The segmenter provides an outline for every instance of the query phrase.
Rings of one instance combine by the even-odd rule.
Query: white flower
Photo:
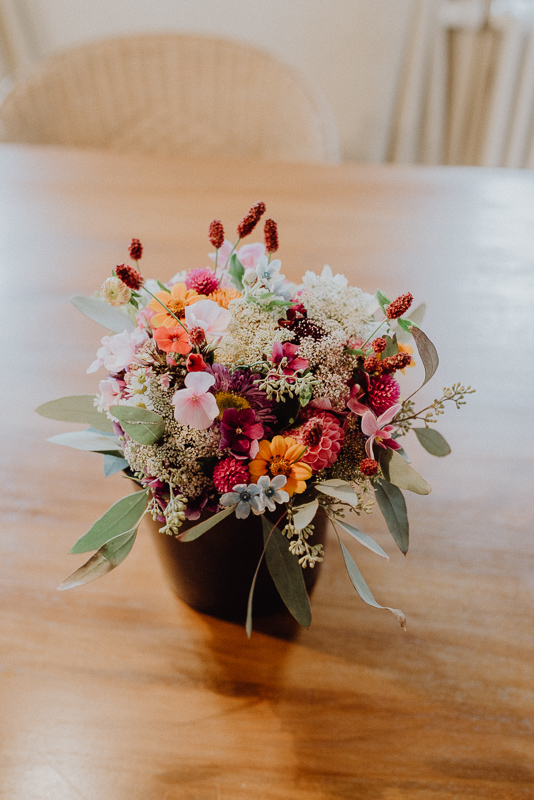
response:
[[[265,507],[272,512],[276,510],[276,503],[287,503],[289,500],[289,494],[281,488],[286,484],[287,480],[286,476],[282,475],[277,475],[270,481],[268,475],[259,476],[257,483],[261,490],[261,494]]]
[[[225,507],[236,505],[236,517],[240,519],[247,519],[251,510],[256,515],[262,514],[265,511],[262,490],[257,484],[238,484],[233,487],[233,491],[223,494],[220,499],[219,504]]]
[[[196,327],[200,327],[205,331],[206,337],[211,339],[225,335],[227,332],[227,328],[232,316],[230,311],[222,308],[214,301],[207,299],[203,299],[185,307],[185,316],[186,324],[189,329]]]

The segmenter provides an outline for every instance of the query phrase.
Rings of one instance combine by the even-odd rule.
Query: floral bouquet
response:
[[[257,202],[240,222],[235,243],[226,241],[222,223],[215,219],[209,226],[212,265],[179,273],[165,283],[143,277],[139,265],[144,248],[135,238],[128,249],[135,266],[119,264],[95,297],[72,297],[74,306],[113,332],[104,336],[88,373],[106,370],[95,395],[74,396],[46,403],[37,410],[47,417],[91,424],[87,430],[53,436],[51,442],[103,453],[106,476],[122,470],[139,485],[133,493],[117,501],[73,546],[71,553],[98,551],[58,588],[62,589],[84,584],[110,571],[130,553],[141,518],[147,513],[159,523],[161,535],[175,537],[186,545],[232,514],[239,520],[262,516],[264,558],[284,603],[302,625],[310,625],[311,618],[303,574],[323,559],[323,544],[313,540],[315,514],[326,515],[336,530],[350,579],[363,601],[379,608],[340,533],[387,559],[386,552],[349,517],[370,513],[376,500],[396,544],[404,554],[408,549],[409,526],[402,489],[428,495],[430,487],[411,465],[402,445],[409,431],[429,453],[444,457],[451,449],[432,425],[448,400],[459,407],[472,389],[456,384],[423,410],[416,410],[412,395],[402,401],[399,375],[413,365],[413,340],[428,383],[439,363],[435,348],[420,328],[423,306],[409,314],[413,297],[408,292],[392,301],[379,290],[374,296],[348,285],[347,279],[325,266],[320,275],[308,270],[298,286],[281,274],[276,221],[268,218],[264,225],[264,244],[241,245],[265,213],[265,205]],[[246,628],[250,634],[255,576],[251,576]],[[404,627],[402,611],[390,609]]]

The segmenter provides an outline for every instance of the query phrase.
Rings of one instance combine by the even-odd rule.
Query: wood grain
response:
[[[528,172],[372,166],[314,167],[200,160],[192,161],[4,145],[0,151],[2,387],[1,514],[2,579],[0,796],[9,800],[354,800],[439,800],[518,799],[534,795],[532,452],[534,253],[534,175]],[[207,223],[221,217],[230,233],[250,205],[261,198],[279,224],[284,273],[292,278],[327,263],[367,291],[410,292],[429,306],[425,328],[442,359],[437,376],[421,393],[429,400],[457,379],[478,389],[462,413],[450,409],[438,427],[453,448],[446,460],[426,455],[414,439],[408,446],[415,466],[434,487],[430,497],[410,496],[411,548],[406,559],[396,549],[378,512],[363,523],[392,557],[389,563],[349,544],[378,601],[404,609],[409,621],[405,634],[388,612],[367,608],[352,591],[335,541],[328,540],[326,564],[312,601],[313,627],[297,632],[283,620],[273,620],[247,640],[242,627],[197,614],[175,600],[165,584],[149,536],[141,536],[126,562],[106,578],[80,589],[59,594],[54,587],[84,559],[66,555],[71,543],[126,489],[120,476],[104,479],[100,458],[45,443],[46,437],[69,427],[33,414],[35,406],[61,395],[95,391],[97,376],[86,374],[103,332],[68,303],[70,294],[92,292],[126,256],[132,235],[144,242],[144,274],[168,278],[179,269],[207,265]],[[405,377],[407,387],[421,381],[420,366]]]

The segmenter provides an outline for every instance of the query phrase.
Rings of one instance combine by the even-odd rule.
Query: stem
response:
[[[160,299],[144,286],[145,291],[163,307],[169,315],[171,315],[186,332],[189,333],[187,328],[177,316],[163,303]]]
[[[217,269],[218,258],[218,254],[219,250],[215,248],[214,270],[215,273]]]
[[[371,335],[368,338],[361,346],[361,349],[371,340],[384,324],[387,320],[386,316],[384,319]]]
[[[231,250],[225,265],[224,270],[225,272],[229,267],[231,257],[236,249],[241,239],[242,238],[238,237]]]

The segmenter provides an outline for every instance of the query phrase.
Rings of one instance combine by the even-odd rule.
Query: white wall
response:
[[[39,57],[87,40],[143,31],[186,31],[206,33],[242,40],[263,48],[299,69],[321,88],[332,106],[337,121],[345,159],[369,160],[376,148],[377,137],[383,136],[390,116],[396,91],[412,0],[19,0],[21,11],[26,19],[29,35],[36,43]]]

